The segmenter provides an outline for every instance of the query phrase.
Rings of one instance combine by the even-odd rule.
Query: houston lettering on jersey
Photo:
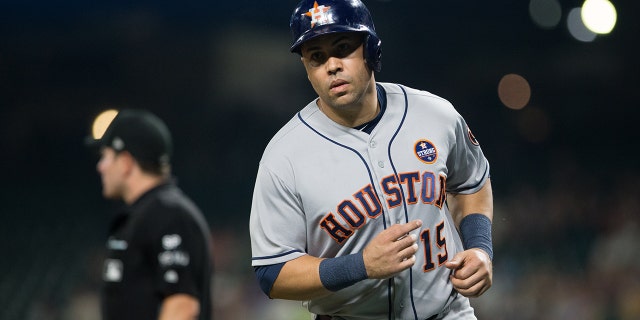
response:
[[[445,175],[439,175],[437,181],[435,173],[427,171],[421,172],[416,171],[387,176],[380,181],[381,190],[385,193],[385,206],[390,209],[400,206],[404,200],[409,206],[420,202],[441,208],[446,199],[446,179]],[[377,218],[382,212],[382,203],[376,194],[371,183],[358,191],[351,198],[341,201],[336,208],[336,213],[330,212],[321,220],[320,227],[337,242],[341,243],[353,235],[355,231],[363,226],[367,219]]]

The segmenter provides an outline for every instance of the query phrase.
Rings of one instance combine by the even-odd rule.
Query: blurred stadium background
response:
[[[310,319],[298,302],[268,301],[257,288],[250,263],[248,219],[256,165],[270,136],[314,96],[297,57],[289,52],[288,19],[296,1],[44,1],[0,2],[0,140],[3,188],[0,199],[0,320],[97,319],[101,261],[109,213],[118,205],[102,200],[95,166],[97,158],[82,146],[94,117],[107,108],[149,108],[167,121],[175,137],[174,172],[183,188],[200,205],[209,220],[215,241],[216,274],[214,303],[217,319]],[[640,319],[640,169],[637,157],[640,71],[638,43],[638,1],[612,1],[618,17],[610,34],[588,32],[579,16],[583,0],[454,1],[367,0],[383,44],[383,68],[376,80],[401,83],[435,93],[449,99],[468,121],[491,163],[495,202],[494,240],[495,256],[494,288],[473,302],[480,319]]]

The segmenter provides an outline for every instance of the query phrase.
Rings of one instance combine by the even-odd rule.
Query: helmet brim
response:
[[[301,47],[303,43],[321,36],[330,34],[339,33],[355,32],[364,33],[370,33],[369,28],[363,25],[355,27],[336,24],[328,24],[315,27],[309,30],[300,36],[290,48],[290,52],[301,54]]]

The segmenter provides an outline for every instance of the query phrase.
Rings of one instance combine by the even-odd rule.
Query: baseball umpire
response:
[[[476,319],[468,298],[480,296],[492,285],[492,232],[493,204],[488,162],[465,120],[447,100],[430,93],[398,84],[376,82],[374,73],[381,70],[381,44],[368,9],[358,0],[303,0],[297,5],[290,19],[293,42],[290,51],[299,54],[309,80],[318,97],[298,112],[269,142],[260,161],[253,196],[250,220],[252,262],[261,288],[271,298],[299,300],[319,319]]]
[[[100,159],[96,167],[102,179],[103,195],[107,199],[123,200],[126,205],[122,212],[115,216],[110,227],[103,273],[102,314],[104,320],[147,319],[212,319],[211,284],[213,268],[212,263],[210,230],[200,210],[176,185],[171,178],[170,161],[172,150],[172,140],[169,130],[163,121],[149,111],[128,109],[120,111],[110,124],[102,137],[91,142],[100,148]]]

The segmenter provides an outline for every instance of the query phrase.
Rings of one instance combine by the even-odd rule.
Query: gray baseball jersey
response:
[[[449,279],[450,271],[443,264],[462,249],[461,240],[446,206],[446,192],[468,194],[478,191],[489,177],[489,164],[463,118],[449,102],[435,95],[396,84],[379,83],[386,92],[387,108],[380,121],[370,134],[335,123],[319,110],[315,101],[311,102],[287,123],[272,139],[265,150],[259,166],[253,198],[250,221],[252,264],[256,266],[286,262],[306,254],[317,257],[332,258],[362,251],[372,238],[391,225],[421,218],[423,225],[416,232],[419,248],[414,266],[391,279],[382,280],[368,279],[324,297],[304,302],[311,313],[338,315],[346,319],[371,318],[424,319],[442,311],[453,289]]]

